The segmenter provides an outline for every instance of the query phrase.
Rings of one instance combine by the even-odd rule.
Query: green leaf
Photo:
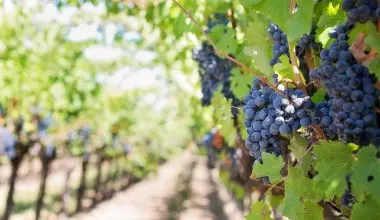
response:
[[[242,3],[248,5],[254,5],[259,3],[263,1],[264,0],[242,0]]]
[[[287,55],[283,55],[279,58],[280,60],[280,62],[274,65],[273,69],[280,77],[280,79],[287,78],[293,80],[295,80],[294,73],[288,57]]]
[[[177,39],[181,37],[184,32],[186,32],[186,29],[187,31],[189,27],[186,23],[186,15],[183,13],[181,13],[176,19],[173,27],[173,31]]]
[[[301,37],[305,34],[310,32],[312,23],[313,14],[314,6],[316,1],[314,0],[298,0],[297,3],[297,9],[295,13],[291,16],[290,20],[288,20],[286,32],[288,39],[289,42],[295,41]]]
[[[351,179],[353,188],[364,193],[368,195],[372,195],[373,198],[377,198],[380,202],[380,160],[376,158],[376,153],[378,152],[376,148],[372,146],[368,146],[360,149],[357,156],[357,160],[353,163],[352,168],[352,175]]]
[[[286,191],[284,199],[278,209],[283,215],[291,219],[297,219],[301,216],[304,216],[305,214],[305,207],[304,203],[301,202],[299,195],[297,195],[293,192],[289,191]]]
[[[262,21],[254,21],[256,22],[249,23],[248,27],[246,31],[246,40],[244,50],[244,54],[250,57],[255,61],[255,65],[259,70],[263,74],[268,76],[272,74],[272,68],[270,65],[270,59],[272,48],[272,41],[268,38],[267,27],[266,23]]]
[[[370,72],[375,74],[377,78],[380,78],[380,70],[379,72],[380,66],[380,58],[377,54],[377,57],[369,63],[369,65],[367,66]]]
[[[227,102],[226,98],[221,94],[220,89],[216,92],[215,91],[212,101],[212,105],[214,109],[214,115],[220,128],[220,132],[230,146],[232,146],[235,144],[236,136],[235,128],[233,123],[231,111],[231,104],[232,100],[228,101]]]
[[[218,25],[213,28],[209,34],[209,35],[215,43],[217,48],[224,53],[229,54],[235,54],[238,48],[238,46],[236,38],[236,33],[234,29],[223,25]]]
[[[262,15],[266,16],[269,21],[271,21],[276,24],[285,32],[287,32],[287,22],[289,19],[290,15],[289,8],[290,6],[289,1],[268,0],[267,0],[265,0],[255,5],[254,9],[255,9],[261,13]]]
[[[327,28],[323,30],[324,31],[320,33],[317,38],[318,38],[318,41],[321,42],[321,43],[323,47],[327,47],[330,43],[331,41],[332,43],[332,39],[329,37],[328,33],[333,30],[335,29],[331,27],[332,28]]]
[[[299,164],[303,171],[304,176],[305,175],[306,175],[309,169],[312,162],[312,158],[311,153],[305,155],[305,154],[307,150],[308,143],[306,139],[301,136],[297,133],[296,133],[292,139],[291,138],[289,148],[295,156],[298,161],[298,166]]]
[[[325,10],[322,11],[324,12],[321,16],[319,20],[317,25],[318,27],[317,34],[321,33],[321,31],[328,27],[333,27],[344,22],[346,18],[345,12],[340,8],[340,0],[330,1],[326,6]]]
[[[352,220],[369,220],[380,219],[380,214],[379,210],[380,206],[380,202],[375,200],[371,198],[365,200],[365,202],[357,203],[354,205],[352,210],[351,217]]]
[[[371,36],[369,42],[375,46],[375,48],[377,47],[379,43],[377,42],[376,41],[378,37],[377,29],[375,25],[371,22],[368,22],[364,24],[356,24],[352,31],[350,33],[349,43],[352,44],[357,38],[360,33],[366,33],[368,38],[368,36]],[[367,39],[367,37],[365,40],[368,45]]]
[[[304,157],[305,152],[307,151],[308,141],[297,133],[296,133],[292,139],[290,140],[290,144],[289,148],[295,156],[298,161],[303,155]]]
[[[282,177],[280,173],[281,170],[284,165],[284,163],[281,157],[276,157],[275,155],[264,152],[262,154],[263,164],[261,164],[258,160],[254,163],[252,172],[253,176],[258,177],[268,176],[269,178],[271,183],[275,183],[280,181]]]
[[[325,89],[319,88],[315,94],[314,92],[314,94],[311,98],[314,103],[319,103],[325,100],[326,91],[324,90]]]
[[[318,174],[314,179],[316,182],[316,187],[324,190],[325,200],[330,200],[336,195],[342,195],[347,187],[346,176],[351,168],[353,160],[352,159],[352,149],[346,145],[338,142],[319,141],[321,142],[319,144],[314,146],[314,152],[316,156],[315,167]]]
[[[282,195],[275,195],[271,194],[269,197],[269,202],[271,207],[277,209],[282,202],[284,198]]]
[[[250,90],[250,85],[252,80],[252,76],[248,74],[244,74],[238,69],[240,68],[234,68],[231,72],[231,88],[232,92],[236,95],[237,98],[242,99],[243,96],[244,98],[244,95],[248,94]]]
[[[289,165],[288,170],[288,176],[286,177],[285,184],[285,190],[293,193],[299,197],[299,198],[304,197],[308,199],[314,201],[314,200],[319,200],[315,198],[320,197],[319,192],[312,189],[313,184],[312,180],[306,177],[305,177],[304,173],[302,169],[298,167],[290,167]]]
[[[220,87],[217,92],[215,92],[211,101],[214,108],[214,113],[217,119],[224,120],[232,117],[231,110],[231,106],[232,100],[229,101],[222,95]]]
[[[306,201],[305,204],[305,217],[302,219],[309,220],[319,220],[324,219],[323,212],[323,208],[316,203],[314,202]]]
[[[238,119],[239,124],[237,125],[239,125],[242,137],[244,140],[248,138],[248,134],[246,129],[244,125],[244,121],[246,119],[244,119],[245,117],[242,111],[243,110],[239,110]]]
[[[245,219],[248,220],[268,220],[272,218],[270,218],[271,212],[269,208],[263,201],[260,201],[253,204],[252,205],[250,211],[246,217],[245,215]]]
[[[377,32],[369,34],[368,34],[365,39],[365,44],[366,42],[368,46],[372,48],[376,49],[376,51],[380,51],[380,34]]]
[[[324,219],[319,217],[323,214],[322,208],[315,204],[322,199],[323,193],[322,191],[313,187],[313,181],[305,176],[301,168],[293,167],[288,167],[288,175],[285,181],[285,197],[279,209],[284,215],[292,219],[303,219],[307,220],[312,219]]]

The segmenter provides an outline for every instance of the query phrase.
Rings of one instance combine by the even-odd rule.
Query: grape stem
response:
[[[309,69],[310,70],[312,70],[313,69],[315,64],[314,61],[311,50],[306,50],[305,53],[306,62]]]
[[[314,132],[316,132],[318,140],[319,139],[326,139],[326,138],[322,129],[317,125],[311,125],[310,127],[312,128]]]
[[[289,10],[291,15],[292,13],[292,16],[295,12],[296,6],[296,0],[290,0],[290,5]]]
[[[380,114],[380,108],[376,107],[375,106],[375,111],[378,113],[376,114]]]
[[[307,149],[307,150],[301,157],[298,162],[299,167],[302,163],[307,154],[309,154],[310,151],[311,153],[311,151],[315,145],[312,145],[311,147]]]
[[[264,76],[264,77],[258,76],[260,75],[256,72],[252,70],[247,66],[234,58],[223,52],[219,50],[216,46],[216,45],[210,37],[206,32],[202,30],[202,28],[198,22],[195,19],[192,14],[188,11],[176,0],[172,0],[187,16],[194,24],[205,36],[208,42],[210,43],[214,50],[217,55],[229,60],[234,63],[238,66],[244,71],[242,72],[249,72],[254,75],[255,75],[258,80],[270,87],[275,91],[280,94],[282,94],[282,92],[272,83]]]
[[[285,191],[285,189],[283,187],[279,186],[278,185],[283,182],[285,181],[286,177],[282,178],[281,180],[274,184],[270,185],[270,186],[266,192],[263,194],[265,195],[269,192],[274,188],[281,189],[279,190]],[[267,186],[270,184],[265,184],[263,185]]]
[[[300,71],[298,67],[298,60],[296,54],[295,47],[294,45],[290,43],[289,46],[289,52],[291,64],[293,69],[294,75],[295,76],[297,85],[304,90],[304,93],[307,94],[306,90],[305,89],[305,84],[303,79],[301,76]]]

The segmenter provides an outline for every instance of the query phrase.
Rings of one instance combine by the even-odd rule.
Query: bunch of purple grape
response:
[[[314,106],[309,97],[305,95],[302,91],[298,89],[279,87],[282,94],[278,94],[271,88],[265,85],[261,85],[260,81],[255,79],[250,93],[244,97],[244,103],[243,110],[245,115],[245,119],[244,123],[247,129],[248,137],[245,144],[251,156],[259,160],[261,159],[261,152],[267,152],[272,153],[278,156],[281,154],[280,145],[280,136],[291,137],[294,131],[296,131],[303,126],[305,127],[311,124],[311,120],[305,109],[309,110],[313,109]]]

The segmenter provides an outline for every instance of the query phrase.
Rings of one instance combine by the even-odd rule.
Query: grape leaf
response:
[[[282,203],[279,208],[284,215],[293,219],[318,219],[322,214],[322,208],[315,204],[317,202],[321,199],[323,195],[323,191],[317,190],[313,187],[313,180],[305,177],[304,173],[301,168],[293,167],[288,167],[288,175],[285,181],[285,197]]]
[[[306,215],[305,214],[305,207],[304,203],[301,202],[299,195],[297,195],[293,192],[289,191],[286,191],[284,199],[278,209],[283,215],[291,219],[298,219],[298,217]]]
[[[299,166],[300,165],[304,175],[306,175],[309,169],[312,162],[312,158],[311,153],[305,155],[305,154],[307,150],[307,146],[308,144],[306,139],[302,137],[297,133],[296,133],[292,139],[291,138],[289,148],[295,156],[298,161]]]
[[[340,0],[337,0],[329,2],[319,20],[317,25],[318,27],[317,32],[318,36],[324,29],[328,27],[332,27],[336,26],[336,25],[344,22],[346,18],[345,12],[340,8]]]
[[[377,148],[371,146],[360,149],[357,156],[357,160],[355,160],[352,166],[352,176],[351,180],[352,182],[352,186],[358,190],[370,195],[374,198],[380,199],[380,160],[376,158]]]
[[[375,38],[376,39],[378,37],[377,32],[376,26],[371,22],[368,22],[364,24],[356,24],[355,26],[350,33],[349,36],[350,37],[348,41],[351,44],[355,41],[360,33],[366,33],[368,37],[369,36],[373,36],[370,38],[370,42],[374,39],[371,39],[371,38]],[[376,45],[379,43],[377,42],[372,42]],[[365,42],[367,40],[366,38]],[[368,43],[367,41],[366,43]]]
[[[369,34],[368,34],[365,39],[365,43],[372,48],[376,49],[376,51],[380,52],[380,36],[378,32],[373,33]]]
[[[290,144],[289,148],[295,156],[298,161],[305,153],[307,149],[308,143],[306,139],[301,136],[300,136],[297,132],[291,140],[290,139]]]
[[[306,201],[305,204],[305,217],[302,219],[309,220],[319,220],[324,219],[323,215],[323,211],[322,207],[320,207],[317,203],[309,202],[311,201]]]
[[[285,184],[285,190],[293,193],[299,197],[299,198],[303,197],[305,199],[316,202],[320,200],[323,196],[323,191],[316,187],[314,187],[315,183],[313,180],[306,177],[302,169],[298,167],[288,167],[288,176],[286,177]]]
[[[242,0],[242,4],[250,5],[254,5],[261,2],[262,1],[264,0]]]
[[[219,91],[215,92],[212,101],[212,105],[214,108],[214,116],[216,117],[218,125],[219,125],[221,134],[225,139],[229,145],[229,146],[233,146],[235,143],[236,136],[236,132],[231,132],[235,130],[232,118],[231,109],[231,104],[232,100],[228,101],[226,99],[221,93],[219,88]]]
[[[263,164],[262,164],[258,161],[254,162],[252,173],[254,177],[259,177],[268,176],[269,178],[271,183],[275,183],[280,181],[282,177],[280,173],[281,170],[284,164],[284,163],[281,157],[276,157],[275,155],[264,152],[262,154]]]
[[[254,9],[258,11],[263,15],[267,17],[267,19],[278,25],[282,30],[286,32],[287,28],[286,24],[290,16],[289,7],[290,6],[289,1],[268,0],[266,0],[254,5]]]
[[[344,22],[346,18],[345,12],[340,8],[340,4],[341,0],[335,0],[328,2],[328,3],[322,11],[323,12],[318,21],[316,33],[318,40],[322,43],[323,47],[326,47],[331,40],[328,36],[328,32],[330,31],[338,24],[344,23]]]
[[[252,205],[249,213],[245,216],[246,220],[268,220],[272,218],[270,218],[271,212],[268,207],[263,201],[259,201],[252,204]]]
[[[256,21],[258,22],[253,22],[249,24],[246,33],[246,41],[244,49],[244,53],[248,56],[252,57],[255,62],[256,67],[259,71],[265,75],[272,74],[272,69],[270,65],[270,56],[272,49],[272,41],[268,38],[267,27],[264,22]]]
[[[285,78],[293,80],[295,80],[295,79],[292,66],[291,65],[289,59],[287,55],[283,55],[279,58],[280,60],[280,62],[274,65],[273,69],[280,77],[280,79],[284,79]]]
[[[250,89],[250,86],[249,86],[252,80],[252,76],[248,74],[242,74],[240,70],[238,68],[234,68],[231,72],[231,89],[234,94],[235,94],[237,98],[242,99],[243,96],[249,93]]]
[[[380,211],[379,213],[380,202],[375,200],[371,198],[367,198],[365,202],[360,203],[356,203],[353,207],[351,215],[351,219],[354,220],[367,220],[380,219]]]
[[[244,122],[245,118],[244,120],[245,117],[242,111],[240,110],[239,109],[238,120],[239,124],[238,124],[240,128],[241,135],[244,140],[248,138],[248,134],[246,128],[245,130]]]
[[[374,59],[374,60],[370,62],[368,66],[367,66],[370,72],[375,74],[377,78],[380,78],[380,58],[379,56]]]
[[[187,31],[189,26],[186,23],[186,15],[183,13],[181,13],[176,19],[173,28],[174,35],[175,35],[177,39],[181,37],[183,34],[183,33]]]
[[[214,113],[217,118],[223,120],[228,119],[232,117],[231,110],[231,106],[232,100],[227,101],[227,99],[222,95],[221,90],[219,87],[218,91],[215,92],[212,99],[212,105],[214,108]]]
[[[324,90],[325,89],[319,88],[315,94],[314,92],[314,94],[311,98],[314,103],[319,103],[325,100],[326,91]]]
[[[328,200],[332,199],[336,195],[342,195],[347,187],[346,176],[350,169],[352,165],[352,149],[348,146],[338,142],[334,142],[320,141],[319,144],[314,146],[314,152],[317,157],[315,163],[316,163],[315,168],[318,173],[314,179],[316,182],[316,187],[324,190],[325,199]]]
[[[314,7],[316,0],[298,0],[297,3],[297,8],[296,13],[292,15],[288,21],[287,26],[287,30],[286,32],[288,39],[289,42],[295,41],[295,40],[300,38],[301,37],[305,34],[310,32],[312,23],[313,13]]]
[[[215,43],[216,47],[221,51],[224,53],[229,54],[235,54],[238,48],[238,45],[235,37],[236,33],[234,29],[223,25],[217,25],[210,31],[209,35]]]
[[[271,194],[268,199],[269,201],[270,206],[273,208],[277,209],[282,202],[284,198],[282,195],[275,195]]]
[[[319,34],[317,38],[320,43],[321,43],[323,47],[327,47],[332,41],[333,40],[329,37],[328,33],[334,29],[335,28],[330,27],[325,29]]]

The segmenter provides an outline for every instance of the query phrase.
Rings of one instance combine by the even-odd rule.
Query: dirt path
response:
[[[102,203],[95,209],[87,213],[86,212],[71,219],[90,220],[159,220],[168,218],[169,210],[167,203],[176,193],[177,181],[181,173],[186,172],[190,167],[194,158],[189,152],[187,152],[162,166],[156,175],[143,181],[116,195],[112,200]]]
[[[211,170],[207,168],[205,158],[197,158],[197,162],[193,174],[191,181],[191,196],[186,205],[185,204],[186,210],[180,214],[180,220],[193,220],[197,219],[208,220],[242,220],[243,216],[242,212],[238,207],[235,201],[230,194],[217,180],[217,173],[215,169]]]
[[[223,186],[218,183],[216,170],[209,170],[206,165],[205,158],[200,158],[189,153],[185,153],[179,157],[169,162],[161,167],[157,175],[149,178],[116,195],[112,200],[102,203],[95,209],[89,212],[75,216],[71,219],[82,220],[176,220],[242,220],[243,216],[242,212],[238,207],[235,201]]]

